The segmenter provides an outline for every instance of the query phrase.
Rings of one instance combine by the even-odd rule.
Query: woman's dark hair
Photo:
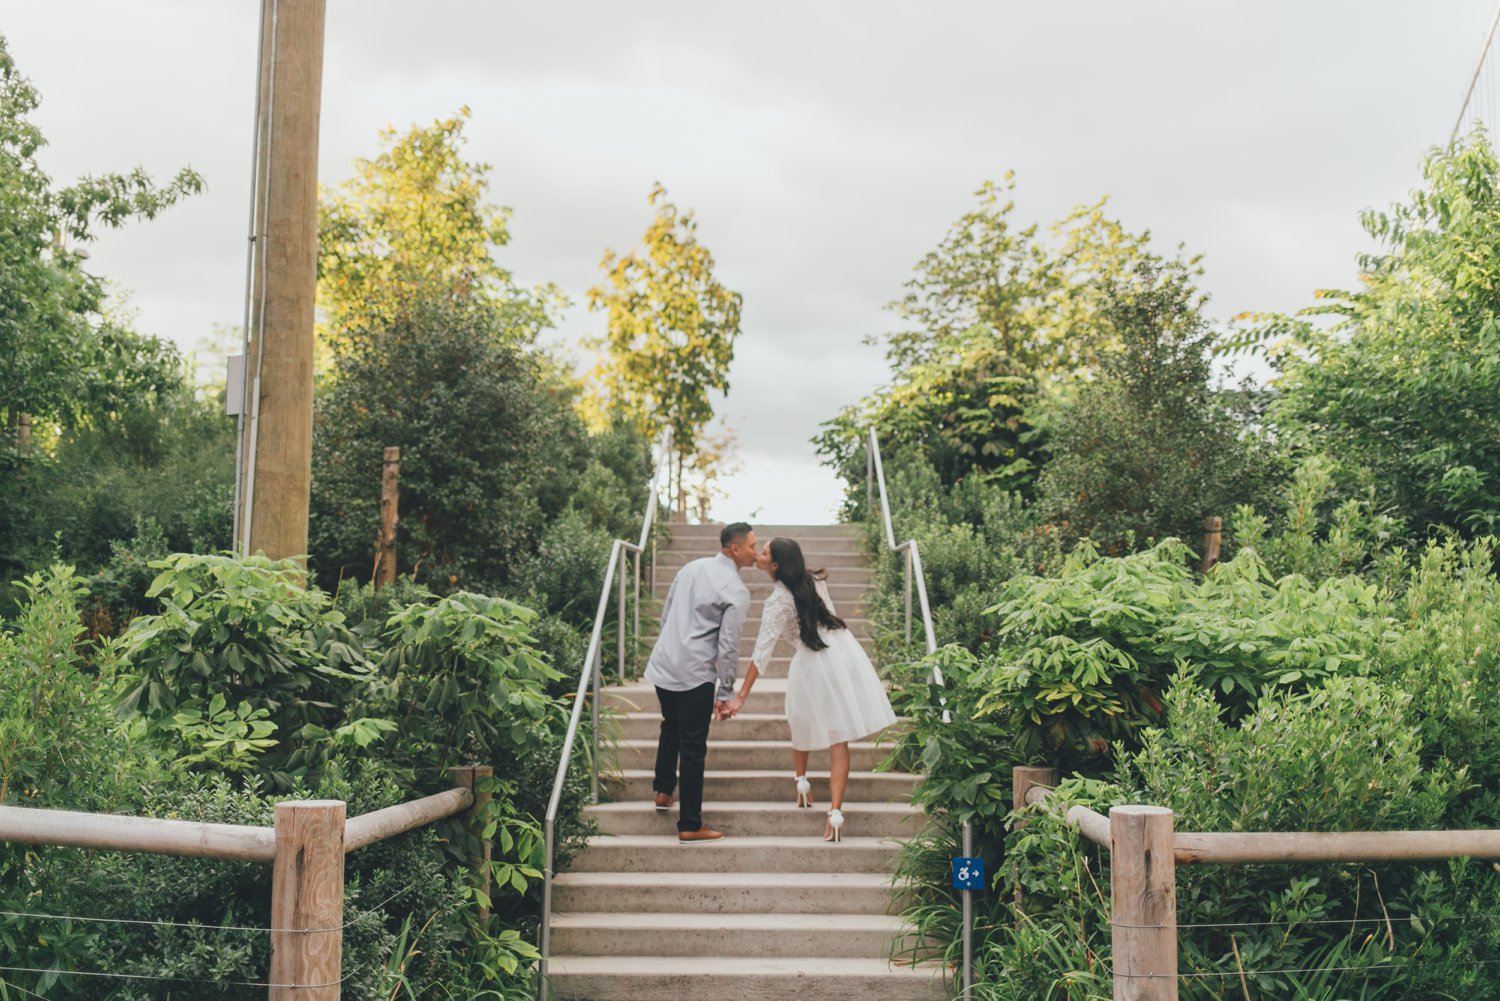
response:
[[[824,649],[827,645],[818,634],[819,627],[832,630],[848,628],[843,620],[831,612],[816,590],[816,581],[825,579],[826,575],[822,570],[808,571],[800,545],[792,539],[777,538],[771,540],[768,546],[771,561],[775,566],[774,577],[789,589],[794,599],[799,623],[799,633],[804,646],[813,651]]]

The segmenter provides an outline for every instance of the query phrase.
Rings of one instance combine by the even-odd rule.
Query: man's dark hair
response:
[[[721,530],[720,537],[721,548],[726,548],[731,545],[741,541],[753,531],[752,526],[744,522],[735,522],[727,525]]]

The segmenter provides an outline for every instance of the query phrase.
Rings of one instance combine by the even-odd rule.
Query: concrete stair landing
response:
[[[681,846],[676,839],[676,809],[655,811],[650,788],[660,717],[654,690],[640,682],[609,687],[603,697],[620,720],[619,771],[607,784],[609,801],[588,809],[601,831],[553,883],[551,983],[559,1001],[766,1001],[799,996],[807,1001],[922,1001],[951,998],[940,967],[891,964],[911,933],[893,913],[892,873],[902,838],[916,835],[924,818],[910,803],[914,775],[876,771],[886,748],[875,740],[851,744],[851,778],[844,808],[847,836],[841,845],[820,840],[829,798],[827,751],[813,753],[809,774],[816,806],[800,810],[795,804],[790,736],[783,709],[791,644],[783,644],[765,668],[742,715],[712,725],[705,782],[704,821],[727,834],[722,842]],[[871,648],[865,598],[872,577],[860,530],[851,526],[756,526],[760,541],[783,535],[801,541],[810,566],[827,568],[835,606],[867,649]],[[653,594],[664,599],[675,571],[691,559],[717,552],[718,526],[674,526],[673,539],[659,546]],[[758,570],[742,571],[752,602],[741,647],[743,678],[770,586]]]

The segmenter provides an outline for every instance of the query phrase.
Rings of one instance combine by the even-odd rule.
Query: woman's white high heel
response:
[[[794,775],[797,795],[797,807],[802,808],[811,807],[812,803],[811,798],[811,785],[805,775]]]
[[[831,833],[825,837],[824,841],[830,841],[834,843],[840,843],[842,839],[841,830],[844,823],[844,816],[840,809],[832,809],[828,811],[828,822],[831,829]]]

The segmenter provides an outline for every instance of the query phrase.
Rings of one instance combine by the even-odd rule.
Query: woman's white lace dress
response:
[[[818,651],[809,650],[801,641],[794,599],[790,591],[778,581],[764,604],[760,629],[752,660],[764,671],[780,640],[792,639],[794,651],[789,670],[785,707],[794,748],[801,751],[820,750],[836,743],[859,740],[895,723],[895,715],[873,665],[850,629],[820,630],[818,635],[828,646]],[[816,589],[830,611],[836,614],[825,584],[819,580]]]

